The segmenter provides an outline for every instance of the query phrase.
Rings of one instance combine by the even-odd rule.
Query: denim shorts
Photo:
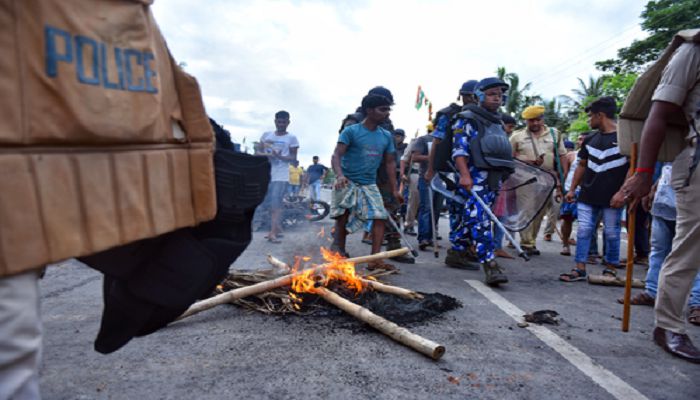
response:
[[[287,188],[288,183],[280,181],[274,181],[269,183],[267,194],[267,201],[270,208],[274,209],[278,209],[282,207],[282,200]]]

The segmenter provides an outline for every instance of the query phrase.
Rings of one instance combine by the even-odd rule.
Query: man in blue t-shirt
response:
[[[383,204],[382,196],[376,184],[378,167],[384,161],[390,185],[393,189],[393,197],[401,199],[396,182],[395,147],[390,133],[378,125],[389,117],[392,102],[384,96],[369,94],[362,99],[362,108],[366,116],[362,123],[348,126],[341,132],[332,159],[332,166],[336,176],[333,192],[330,216],[336,220],[333,249],[343,254],[347,254],[345,250],[346,235],[362,228],[366,220],[373,220],[372,235],[372,254],[380,252],[385,226],[384,222],[389,216]],[[368,265],[368,269],[379,269],[394,270],[394,267],[381,261],[376,261]]]
[[[310,199],[316,201],[320,200],[320,193],[321,185],[327,173],[328,169],[327,167],[319,163],[319,156],[315,156],[311,159],[313,160],[313,164],[307,168],[306,176],[310,190]]]

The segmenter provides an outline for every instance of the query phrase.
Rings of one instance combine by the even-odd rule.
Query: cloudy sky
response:
[[[396,104],[391,115],[396,127],[404,128],[410,136],[427,123],[427,111],[414,109],[417,85],[421,85],[436,110],[454,101],[462,82],[494,75],[498,65],[518,74],[523,82],[532,82],[532,91],[548,98],[571,92],[577,85],[577,79],[599,74],[594,67],[595,61],[613,57],[617,49],[645,36],[638,25],[646,0],[587,0],[575,2],[563,0],[334,0],[206,0],[156,0],[153,7],[154,14],[173,54],[201,84],[207,113],[232,132],[234,142],[258,140],[263,132],[274,129],[274,113],[281,109],[289,110],[292,121],[288,131],[298,136],[300,143],[299,157],[303,166],[309,165],[312,155],[319,155],[328,166],[342,118],[358,106],[362,97],[372,87],[383,84],[393,92]]]

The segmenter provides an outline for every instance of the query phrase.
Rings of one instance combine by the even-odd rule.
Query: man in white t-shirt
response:
[[[286,111],[280,111],[275,114],[275,131],[265,132],[260,139],[260,145],[255,153],[268,156],[271,166],[271,178],[265,202],[270,209],[271,222],[270,231],[267,238],[270,242],[279,243],[279,235],[281,231],[280,225],[280,216],[282,209],[282,200],[289,181],[289,164],[297,160],[297,153],[299,146],[299,142],[295,136],[287,132],[287,128],[290,122],[290,114]]]

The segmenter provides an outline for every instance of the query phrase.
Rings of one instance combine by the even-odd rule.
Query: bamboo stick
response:
[[[279,287],[290,285],[294,277],[306,272],[306,270],[290,274],[271,280],[229,291],[195,303],[186,310],[181,316],[175,320],[178,321],[190,316],[214,307],[218,305],[229,303],[235,300],[272,290]],[[409,249],[405,247],[404,248],[372,254],[371,255],[352,258],[345,260],[355,264],[394,257],[408,253]],[[327,267],[327,264],[323,264],[313,269],[315,273],[320,272]]]
[[[266,258],[268,262],[269,263],[277,270],[287,272],[291,271],[291,267],[287,264],[273,256],[269,254],[268,254],[267,258]]]
[[[412,300],[419,300],[424,298],[424,296],[417,292],[411,290],[396,286],[388,285],[375,281],[362,278],[361,279],[362,282],[376,291],[390,294]]]
[[[629,328],[631,307],[631,292],[633,276],[634,260],[634,239],[636,226],[636,221],[635,208],[628,205],[627,210],[628,215],[627,222],[627,263],[625,288],[623,298],[624,299],[623,306],[622,329],[623,332],[628,332]],[[637,150],[638,150],[637,143],[632,143],[630,159],[630,170],[633,174],[636,168]]]
[[[626,282],[627,281],[620,277],[605,276],[603,275],[597,275],[589,274],[587,280],[589,284],[594,284],[612,286],[625,286]],[[645,288],[645,283],[641,280],[637,279],[633,279],[632,283],[632,287],[641,289]]]
[[[351,315],[361,321],[369,325],[388,336],[392,339],[417,351],[435,360],[440,359],[445,351],[445,347],[439,344],[415,334],[404,328],[373,313],[369,310],[352,302],[325,288],[322,287],[317,289],[320,296],[326,301]]]
[[[363,283],[374,290],[377,291],[394,295],[412,300],[419,300],[424,298],[424,296],[414,291],[396,286],[388,285],[369,279],[359,278]],[[289,265],[271,255],[268,255],[267,261],[276,268],[282,270],[290,270]]]

